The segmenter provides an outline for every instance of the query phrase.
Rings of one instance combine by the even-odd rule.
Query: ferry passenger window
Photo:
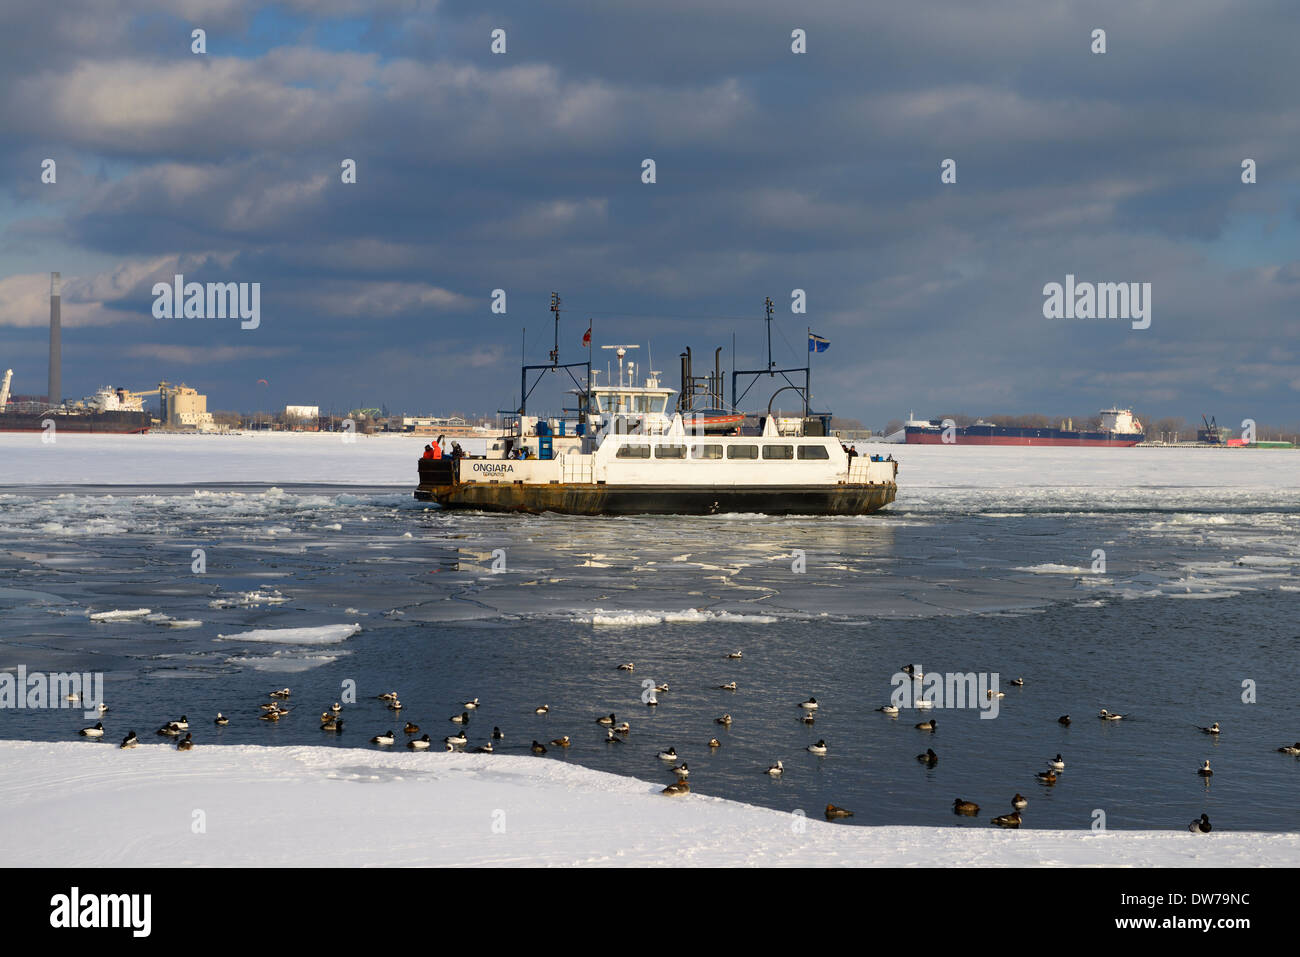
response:
[[[626,444],[619,447],[616,454],[616,458],[650,458],[650,447],[647,445],[628,445]]]
[[[728,459],[756,459],[759,457],[758,452],[758,447],[754,445],[733,445],[728,447]]]
[[[681,445],[662,445],[656,447],[655,454],[657,458],[669,458],[684,459],[686,456],[686,447]]]
[[[818,445],[802,445],[798,447],[798,458],[802,460],[809,460],[813,459],[822,460],[826,460],[830,457],[827,450],[824,446]]]
[[[765,445],[763,448],[763,459],[775,459],[788,460],[794,457],[794,451],[793,446],[783,445]]]
[[[722,459],[722,445],[694,445],[691,449],[691,457],[694,459]]]

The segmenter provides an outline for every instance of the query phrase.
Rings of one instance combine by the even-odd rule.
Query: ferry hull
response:
[[[874,512],[895,500],[895,485],[839,485],[813,489],[807,487],[753,486],[685,488],[660,486],[564,484],[467,483],[458,485],[420,486],[414,494],[417,499],[437,502],[443,508],[504,512],[553,513],[581,515],[617,515],[662,514],[701,515],[732,513],[753,513],[775,515],[860,515]]]
[[[416,499],[437,502],[442,508],[480,511],[598,515],[760,513],[774,515],[862,515],[877,511],[894,501],[897,486],[893,483],[866,484],[848,483],[808,486],[753,485],[749,486],[680,486],[589,483],[461,482],[454,479],[455,470],[450,460],[420,460],[420,483],[414,494]]]

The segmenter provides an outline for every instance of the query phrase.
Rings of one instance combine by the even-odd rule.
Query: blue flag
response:
[[[824,352],[829,346],[829,340],[817,335],[809,333],[809,352]]]

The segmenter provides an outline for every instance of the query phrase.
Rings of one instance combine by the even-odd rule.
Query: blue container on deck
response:
[[[550,460],[553,458],[552,437],[548,435],[539,436],[538,445],[539,459],[546,460]]]

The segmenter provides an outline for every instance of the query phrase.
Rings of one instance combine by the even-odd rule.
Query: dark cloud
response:
[[[818,398],[841,413],[879,425],[908,411],[1091,413],[1104,404],[1127,403],[1149,416],[1198,415],[1204,405],[1270,422],[1297,419],[1296,312],[1300,299],[1297,66],[1291,49],[1300,13],[1282,1],[1252,5],[1249,17],[1212,2],[1098,3],[1082,9],[1027,0],[883,5],[732,0],[613,5],[578,2],[296,2],[260,8],[228,0],[73,0],[62,5],[10,4],[0,14],[0,166],[6,188],[0,212],[0,333],[22,391],[41,383],[42,270],[61,269],[68,278],[65,382],[72,392],[186,376],[222,407],[274,402],[492,411],[513,402],[521,336],[537,360],[550,348],[549,292],[565,295],[567,349],[593,319],[599,341],[651,341],[656,367],[671,369],[682,346],[707,355],[736,336],[739,363],[761,365],[762,297],[778,302],[778,361],[802,362],[806,326],[832,339],[813,371]],[[191,279],[262,282],[263,326],[153,320],[150,287],[181,270]],[[1042,318],[1042,287],[1071,273],[1082,280],[1153,283],[1152,327]],[[208,56],[189,54],[189,29],[208,29]],[[58,158],[58,186],[39,183],[40,161]],[[489,54],[489,32],[507,29],[508,55]],[[793,288],[807,290],[809,315],[789,314]],[[494,288],[508,290],[508,316],[488,312]],[[1107,29],[1108,54],[1089,53],[1092,28]],[[808,54],[790,54],[790,30],[807,30]],[[1259,162],[1259,184],[1239,182],[1244,157]],[[939,183],[940,161],[957,160],[957,185]],[[340,183],[341,160],[357,161],[357,185]],[[641,184],[641,160],[656,160],[658,183]]]

